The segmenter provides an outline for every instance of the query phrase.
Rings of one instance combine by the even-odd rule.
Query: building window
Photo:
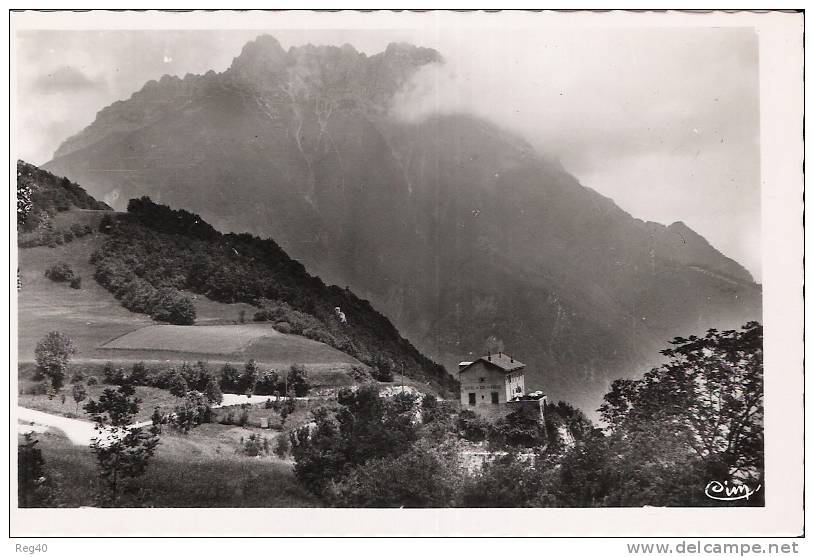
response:
[[[498,404],[499,402],[499,396],[497,392],[492,392],[491,395],[491,403],[494,404]]]
[[[481,383],[485,382],[485,378],[483,377],[481,377],[480,380]]]
[[[469,393],[469,404],[470,406],[474,406],[476,403],[476,394],[474,393]]]

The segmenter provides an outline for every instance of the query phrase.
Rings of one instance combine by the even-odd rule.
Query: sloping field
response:
[[[329,363],[358,363],[354,358],[326,345],[303,337],[281,334],[267,324],[246,324],[238,325],[183,326],[171,325],[153,325],[144,327],[119,337],[101,346],[104,351],[126,352],[131,351],[172,352],[200,355],[205,358],[215,357],[243,361],[252,358],[264,362]]]
[[[269,326],[250,324],[252,325],[224,325],[202,326],[156,325],[148,326],[126,334],[103,345],[103,348],[114,349],[139,349],[166,350],[212,354],[229,354],[243,351],[253,342],[266,337],[283,336]]]
[[[343,375],[341,370],[358,363],[354,358],[328,346],[302,337],[278,333],[267,324],[237,324],[241,309],[249,320],[255,308],[244,304],[222,304],[198,295],[194,300],[199,323],[218,323],[231,322],[236,324],[185,327],[157,324],[146,316],[128,311],[107,291],[96,283],[93,276],[95,269],[89,262],[90,256],[107,238],[94,229],[94,233],[53,248],[43,246],[17,250],[22,289],[18,291],[18,358],[20,362],[33,362],[35,345],[50,331],[60,331],[69,336],[79,348],[73,361],[193,361],[198,360],[244,362],[251,358],[270,365],[305,364],[311,370]],[[72,289],[65,283],[55,283],[44,276],[45,270],[56,262],[67,262],[82,278],[81,289]],[[66,225],[73,221],[98,225],[99,211],[70,211],[57,215]]]
[[[17,292],[18,313],[18,354],[20,361],[33,361],[35,344],[50,331],[60,331],[68,335],[80,349],[76,357],[94,357],[98,346],[117,336],[152,323],[148,317],[130,312],[121,306],[114,297],[95,282],[93,278],[94,267],[89,263],[90,256],[105,237],[95,233],[53,248],[43,246],[17,250],[22,289]],[[72,289],[65,283],[55,283],[44,276],[45,269],[60,261],[68,263],[82,278],[82,289]]]

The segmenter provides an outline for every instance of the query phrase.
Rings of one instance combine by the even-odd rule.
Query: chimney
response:
[[[514,363],[513,357],[510,356],[510,359],[511,363]]]
[[[491,361],[491,351],[489,350],[488,349],[487,356],[488,361]]]

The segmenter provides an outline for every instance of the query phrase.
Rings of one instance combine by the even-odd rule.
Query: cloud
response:
[[[433,113],[467,112],[486,118],[525,137],[544,156],[557,159],[583,183],[609,197],[635,217],[667,224],[680,219],[696,229],[721,251],[746,265],[755,276],[760,278],[760,181],[758,43],[755,31],[744,28],[654,29],[553,29],[531,33],[485,30],[476,38],[442,35],[432,46],[441,52],[446,62],[423,67],[400,93],[393,113],[406,120],[419,120]]]
[[[70,93],[90,90],[103,89],[106,84],[102,81],[96,81],[90,78],[78,69],[70,66],[61,66],[41,75],[32,83],[32,88],[36,91],[47,94],[60,93]]]

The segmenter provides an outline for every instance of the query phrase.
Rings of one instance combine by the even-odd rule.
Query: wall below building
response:
[[[498,420],[519,409],[525,407],[539,413],[541,423],[545,421],[545,413],[546,397],[539,400],[526,400],[490,405],[480,405],[470,406],[466,404],[461,404],[460,410],[468,409],[482,416],[491,422]]]

